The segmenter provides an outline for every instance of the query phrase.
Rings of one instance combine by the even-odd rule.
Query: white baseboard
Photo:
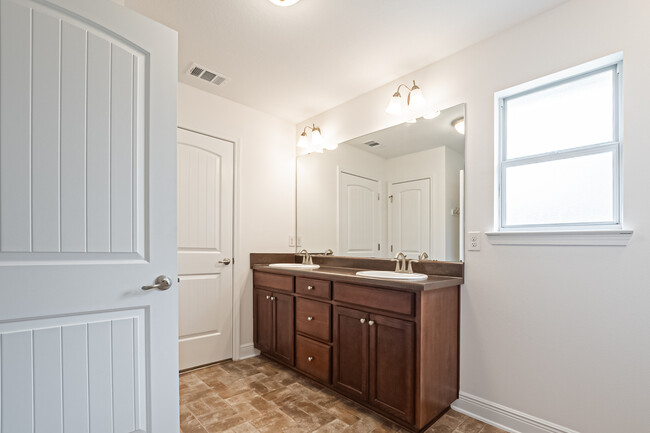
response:
[[[450,406],[456,411],[512,433],[579,433],[579,432],[504,406],[472,395],[460,391],[459,398]]]
[[[258,356],[260,352],[255,349],[254,348],[254,344],[252,343],[247,343],[249,344],[244,344],[240,346],[239,355],[239,360],[243,360],[244,359],[253,357]]]

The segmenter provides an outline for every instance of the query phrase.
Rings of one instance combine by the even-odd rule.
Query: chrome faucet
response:
[[[306,249],[302,249],[302,250],[298,252],[298,254],[303,256],[302,264],[307,264],[312,265],[313,263],[312,257]]]
[[[400,252],[396,254],[395,258],[390,260],[397,262],[396,263],[395,273],[405,273],[407,272],[406,267],[406,257],[404,253],[400,251]]]

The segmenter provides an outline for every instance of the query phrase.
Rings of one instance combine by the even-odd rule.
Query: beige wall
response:
[[[461,391],[483,399],[580,432],[601,433],[648,430],[645,414],[650,404],[650,201],[647,191],[650,180],[646,162],[650,160],[650,128],[646,127],[650,111],[650,3],[645,0],[574,0],[459,53],[355,99],[305,122],[315,122],[338,143],[392,125],[396,121],[383,111],[397,83],[415,79],[424,92],[442,108],[467,102],[466,169],[466,230],[492,231],[494,223],[494,92],[619,51],[624,51],[624,227],[636,230],[627,247],[492,246],[483,236],[481,252],[466,252],[466,283],[462,289],[461,338]]]
[[[288,247],[288,236],[295,233],[295,155],[294,124],[217,96],[199,90],[179,82],[178,95],[178,126],[236,142],[236,185],[235,234],[234,295],[240,299],[241,328],[240,345],[251,344],[253,339],[252,324],[252,275],[250,271],[249,254],[253,252],[291,252],[295,249]]]

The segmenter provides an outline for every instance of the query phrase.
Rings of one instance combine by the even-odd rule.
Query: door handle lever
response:
[[[231,259],[230,258],[226,258],[222,260],[218,262],[218,263],[226,265],[229,265],[231,263]]]
[[[171,287],[172,283],[171,279],[168,276],[162,275],[158,277],[155,280],[153,285],[146,286],[142,286],[142,290],[149,290],[154,289],[163,290],[167,290]]]

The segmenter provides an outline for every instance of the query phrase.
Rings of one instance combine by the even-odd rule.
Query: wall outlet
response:
[[[481,248],[480,245],[481,232],[477,231],[469,231],[467,237],[468,241],[468,245],[467,250],[470,251],[480,251]]]
[[[291,235],[289,237],[288,246],[291,247],[295,247],[295,237]]]

